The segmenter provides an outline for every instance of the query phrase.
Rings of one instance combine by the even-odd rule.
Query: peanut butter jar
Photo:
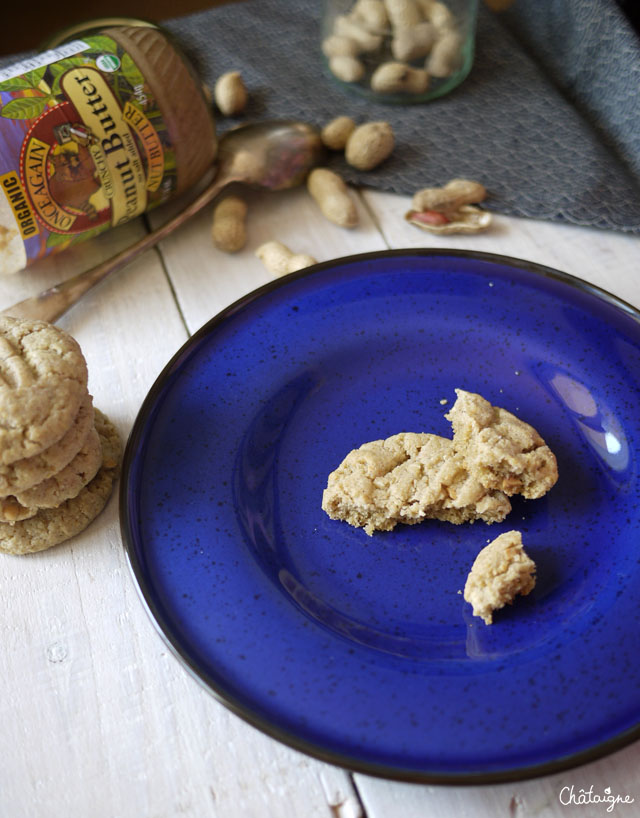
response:
[[[87,24],[56,38],[52,48],[0,70],[0,273],[15,273],[40,258],[66,248],[133,219],[197,183],[215,161],[217,143],[212,109],[193,66],[168,34],[150,23],[120,24],[107,20]]]

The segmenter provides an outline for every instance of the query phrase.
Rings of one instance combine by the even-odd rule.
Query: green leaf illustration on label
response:
[[[86,231],[81,234],[75,235],[71,240],[71,244],[76,244],[84,241],[88,239],[94,238],[103,233],[108,229],[108,225],[105,224],[95,228]]]
[[[44,75],[46,70],[46,66],[42,66],[42,67],[29,71],[24,74],[24,78],[30,83],[33,88],[37,87],[39,83],[42,79]]]
[[[18,76],[6,80],[0,83],[0,91],[16,91],[30,89],[34,86],[22,77]]]
[[[61,60],[50,67],[51,73],[53,75],[54,79],[52,86],[52,90],[55,95],[61,94],[60,81],[64,73],[72,68],[82,65],[90,64],[91,62],[87,57],[77,56]]]
[[[92,63],[86,57],[78,56],[66,58],[51,65],[50,68],[51,73],[55,76],[59,76],[60,75],[69,69],[83,64]]]
[[[101,35],[93,35],[86,38],[86,40],[90,47],[90,51],[95,53],[104,52],[115,54],[117,50],[117,47],[115,41],[109,37]]]
[[[144,77],[134,63],[131,57],[125,53],[122,59],[122,71],[129,84],[133,87],[140,85],[144,85],[145,81]]]
[[[47,108],[47,100],[43,97],[27,97],[10,100],[0,111],[0,115],[6,118],[15,119],[31,119],[40,115]]]
[[[68,234],[50,233],[46,240],[46,244],[47,248],[57,247],[61,247],[71,243],[72,237]]]
[[[177,166],[174,152],[166,149],[164,156],[165,161],[164,166],[166,171],[175,171]]]

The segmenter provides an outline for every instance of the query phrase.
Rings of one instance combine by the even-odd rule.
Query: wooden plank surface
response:
[[[0,621],[0,635],[6,648],[0,659],[2,686],[0,752],[5,761],[0,770],[0,815],[15,818],[38,816],[171,817],[175,815],[266,818],[288,816],[359,818],[361,811],[348,773],[293,751],[262,734],[228,712],[185,671],[155,631],[141,603],[128,570],[119,532],[117,498],[113,496],[107,509],[85,533],[50,551],[21,558],[3,555],[0,565],[0,587],[7,603]],[[114,420],[125,440],[143,399],[161,369],[188,336],[158,253],[152,251],[92,293],[58,322],[79,341],[87,359],[94,402]],[[6,307],[85,268],[138,238],[143,228],[141,222],[44,263],[16,277],[0,279],[0,303]],[[186,300],[202,308],[191,322],[195,327],[216,310],[216,290],[220,282],[208,267],[203,290],[200,277],[188,278],[199,256],[211,250],[207,230],[195,244],[187,235]],[[233,273],[237,288],[228,296],[231,301],[256,285]]]
[[[115,497],[105,512],[84,534],[53,550],[23,558],[1,555],[0,586],[4,601],[0,621],[0,635],[4,649],[0,657],[0,817],[12,818],[84,817],[159,818],[214,816],[218,818],[438,818],[442,816],[524,816],[605,815],[604,809],[561,805],[558,794],[565,785],[632,794],[640,805],[637,777],[640,744],[583,768],[531,782],[476,788],[414,786],[349,774],[283,746],[233,716],[193,679],[167,648],[148,618],[129,573],[121,543]],[[497,217],[495,230],[481,236],[447,237],[446,242],[409,226],[402,218],[409,199],[365,190],[358,201],[362,224],[350,232],[325,222],[303,189],[279,194],[249,192],[249,243],[241,253],[231,256],[216,251],[210,243],[210,210],[89,296],[59,322],[79,340],[87,358],[94,402],[115,421],[124,439],[153,380],[191,332],[236,299],[272,278],[253,253],[260,243],[274,237],[321,260],[391,247],[456,247],[500,253],[538,261],[580,276],[640,306],[639,239],[583,228]],[[96,261],[139,236],[144,227],[140,221],[16,277],[0,279],[0,305],[4,307]],[[615,814],[634,815],[632,806],[619,805]],[[166,217],[167,211],[151,216],[153,224]]]
[[[223,253],[213,246],[210,233],[213,207],[207,208],[180,232],[171,236],[162,243],[161,252],[187,325],[191,333],[221,310],[252,290],[272,280],[272,276],[255,255],[255,250],[264,242],[275,238],[288,246],[292,251],[309,254],[319,261],[360,252],[365,248],[372,250],[386,249],[386,245],[361,198],[357,196],[360,224],[349,231],[326,221],[304,188],[273,193],[244,189],[241,193],[248,205],[248,239],[244,250],[234,254]],[[172,205],[149,215],[152,226],[160,225],[177,206]]]
[[[640,249],[640,240],[637,236],[566,224],[494,215],[491,229],[484,233],[473,235],[436,236],[419,229],[404,220],[409,200],[386,193],[367,191],[364,196],[389,246],[396,248],[412,248],[419,247],[464,249],[505,255],[536,262],[574,275],[610,291],[636,306],[640,306],[640,277],[637,272]]]
[[[606,804],[580,804],[571,802],[571,787],[575,798],[582,789],[604,797],[607,787],[612,794],[629,795],[636,800],[633,804],[620,804],[615,806],[613,814],[635,818],[639,813],[638,769],[640,765],[640,747],[636,744],[608,757],[576,769],[530,781],[507,784],[469,787],[423,786],[389,782],[359,775],[354,778],[368,818],[387,818],[392,815],[407,818],[524,818],[559,818],[565,816],[591,818],[608,815]]]

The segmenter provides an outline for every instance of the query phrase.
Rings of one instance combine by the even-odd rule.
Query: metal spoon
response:
[[[293,187],[302,183],[310,169],[321,162],[324,152],[318,131],[313,126],[300,122],[283,120],[244,125],[230,131],[221,138],[218,149],[216,177],[191,203],[170,220],[129,247],[98,265],[21,302],[3,310],[0,314],[54,322],[92,288],[109,275],[119,270],[143,252],[157,244],[213,200],[226,186],[234,182],[240,182],[271,190],[279,190]]]

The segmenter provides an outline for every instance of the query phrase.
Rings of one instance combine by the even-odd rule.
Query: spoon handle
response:
[[[1,311],[0,314],[20,318],[27,318],[41,320],[53,323],[59,318],[87,292],[109,275],[121,269],[143,252],[153,247],[212,201],[224,187],[234,180],[222,173],[218,178],[214,179],[200,194],[181,211],[164,224],[119,253],[94,267]]]

